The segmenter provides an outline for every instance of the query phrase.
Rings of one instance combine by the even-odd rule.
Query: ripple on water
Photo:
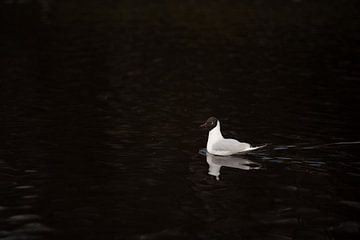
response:
[[[295,239],[318,240],[328,240],[328,236],[327,238],[326,233],[323,229],[309,228],[303,228],[301,229],[297,229],[295,232]]]
[[[358,222],[352,221],[345,221],[347,222],[343,222],[338,225],[334,227],[330,227],[329,230],[332,231],[337,234],[359,234],[360,232],[360,225]]]
[[[294,148],[296,148],[296,145],[281,145],[274,147],[273,150],[278,151],[288,150]]]
[[[8,208],[4,206],[0,206],[0,211],[3,211],[7,209]]]
[[[53,229],[47,226],[42,223],[38,222],[39,218],[39,216],[35,215],[15,215],[17,216],[10,217],[11,223],[14,224],[16,223],[16,227],[9,230],[4,231],[0,231],[0,239],[5,240],[16,240],[27,239],[25,240],[32,239],[46,239],[48,238],[44,236],[49,236],[49,233],[53,232]]]
[[[37,222],[31,222],[33,223],[28,223],[24,225],[20,228],[17,229],[13,232],[20,233],[26,233],[33,234],[40,233],[51,232],[54,230],[41,223]]]
[[[8,218],[7,221],[11,222],[12,223],[19,223],[33,221],[41,219],[42,218],[38,215],[34,214],[23,214],[19,215],[15,215]]]
[[[38,198],[38,195],[34,194],[30,195],[26,195],[21,198],[25,199],[34,199]]]
[[[31,185],[18,185],[20,186],[16,186],[15,189],[23,190],[27,189],[31,189],[35,187]]]
[[[354,201],[349,201],[344,200],[340,201],[340,204],[342,204],[349,207],[353,208],[360,209],[360,202]]]

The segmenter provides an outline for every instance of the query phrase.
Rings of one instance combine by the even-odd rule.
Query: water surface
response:
[[[152,3],[141,1],[78,1],[66,3],[51,1],[1,1],[0,110],[0,239],[289,239],[359,239],[360,198],[358,184],[360,175],[358,118],[359,88],[359,17],[356,1],[344,1],[331,4],[327,1],[276,1],[269,3],[262,1],[159,1]],[[212,114],[221,120],[224,135],[254,144],[271,143],[268,147],[242,157],[244,162],[217,162],[221,167],[219,179],[209,173],[207,157],[198,153],[206,144],[206,134],[197,127]]]

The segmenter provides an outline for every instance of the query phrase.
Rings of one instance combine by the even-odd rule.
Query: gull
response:
[[[235,154],[245,153],[246,152],[255,150],[267,146],[265,145],[253,147],[248,143],[240,142],[234,139],[227,139],[223,137],[220,128],[220,121],[215,117],[211,117],[204,123],[200,127],[207,129],[209,132],[206,150],[207,148],[207,153],[208,152],[214,155],[227,156]]]

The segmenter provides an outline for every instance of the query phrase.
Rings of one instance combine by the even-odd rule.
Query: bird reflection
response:
[[[218,156],[210,154],[211,153],[206,153],[206,158],[207,162],[209,165],[209,170],[208,174],[216,177],[217,180],[219,180],[220,172],[221,167],[223,166],[227,167],[240,169],[245,170],[254,170],[259,169],[262,167],[260,165],[250,160],[243,158],[245,157],[231,156]]]

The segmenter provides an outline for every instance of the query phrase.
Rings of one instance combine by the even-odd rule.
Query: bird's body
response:
[[[215,117],[212,117],[208,119],[208,121],[202,126],[206,126],[212,129],[209,132],[207,144],[207,151],[212,154],[217,155],[223,156],[227,156],[235,154],[238,154],[254,150],[255,150],[260,148],[264,146],[255,147],[251,147],[251,145],[247,143],[240,142],[234,139],[227,139],[223,137],[221,132],[219,119],[218,121]]]

